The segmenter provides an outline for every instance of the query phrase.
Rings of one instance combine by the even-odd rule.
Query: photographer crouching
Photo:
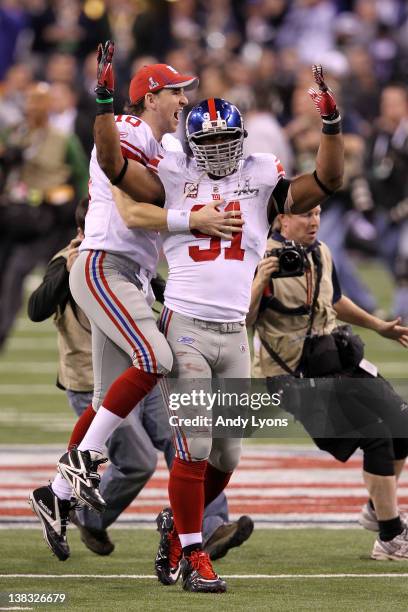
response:
[[[378,373],[376,367],[364,358],[364,346],[360,338],[353,333],[350,325],[337,326],[337,318],[349,324],[360,325],[408,347],[408,328],[400,325],[400,319],[387,322],[367,313],[342,294],[329,248],[317,240],[320,221],[320,206],[300,215],[279,215],[268,243],[268,251],[259,266],[253,283],[250,309],[247,319],[247,325],[254,324],[260,339],[260,369],[271,393],[280,392],[283,407],[298,419],[320,449],[327,451],[340,461],[346,462],[359,447],[363,452],[363,478],[369,494],[369,502],[363,506],[359,519],[363,527],[379,533],[370,557],[377,560],[388,559],[408,560],[408,527],[399,514],[397,502],[397,481],[408,453],[408,406]]]

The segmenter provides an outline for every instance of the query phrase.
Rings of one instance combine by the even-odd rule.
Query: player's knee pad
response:
[[[368,438],[362,440],[360,447],[363,451],[364,455],[363,460],[363,469],[368,473],[381,476],[391,476],[395,474],[394,467],[394,456],[393,443],[391,438]]]
[[[191,438],[188,440],[189,454],[192,461],[198,461],[207,460],[211,452],[212,440],[211,436],[205,438]]]
[[[408,455],[408,438],[394,438],[393,440],[394,456],[396,460],[400,460],[405,459]]]
[[[225,472],[233,472],[239,463],[242,447],[242,440],[239,438],[226,438],[221,440],[217,440],[217,445],[213,445],[210,456],[210,461],[213,466],[220,471]]]

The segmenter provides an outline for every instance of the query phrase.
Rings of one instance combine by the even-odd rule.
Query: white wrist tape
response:
[[[176,232],[189,231],[189,227],[190,211],[184,210],[177,210],[171,209],[167,211],[167,224],[169,232]]]

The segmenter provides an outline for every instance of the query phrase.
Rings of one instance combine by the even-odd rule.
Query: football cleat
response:
[[[214,571],[208,554],[202,550],[195,550],[187,557],[183,558],[181,562],[182,570],[182,577],[183,589],[190,592],[217,593],[222,593],[226,592],[227,588],[225,581],[220,578]]]
[[[99,492],[100,475],[96,472],[99,465],[106,462],[107,458],[100,453],[92,450],[80,451],[75,448],[63,454],[57,465],[58,470],[63,477],[67,480],[72,487],[74,496],[87,506],[99,513],[103,512],[106,507],[106,503]]]
[[[33,511],[40,520],[45,541],[53,553],[57,556],[59,560],[64,561],[69,558],[70,552],[66,536],[66,530],[69,519],[69,512],[74,507],[74,503],[69,500],[62,500],[57,497],[50,486],[43,486],[32,491],[29,495],[29,503]]]
[[[115,547],[113,543],[110,539],[108,533],[105,529],[96,529],[87,527],[81,523],[75,511],[71,511],[70,517],[71,522],[79,529],[81,540],[89,550],[96,554],[103,556],[111,555]]]
[[[371,531],[378,532],[379,528],[378,520],[374,509],[370,505],[368,502],[364,504],[360,512],[358,519],[359,524],[364,528]]]
[[[408,529],[405,525],[403,532],[389,541],[383,541],[378,537],[375,541],[371,556],[372,559],[377,560],[387,560],[408,561]]]
[[[237,547],[244,543],[251,535],[254,528],[254,524],[252,520],[249,516],[243,515],[237,521],[230,523],[226,523],[217,528],[205,544],[204,549],[209,555],[211,560],[215,560],[224,557],[231,548]]]
[[[164,585],[172,585],[176,583],[179,577],[181,570],[182,549],[180,541],[174,525],[173,514],[171,508],[166,508],[156,517],[157,529],[160,534],[160,541],[158,550],[155,561],[155,570],[159,581]]]

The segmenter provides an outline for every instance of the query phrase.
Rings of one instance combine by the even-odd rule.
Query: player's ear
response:
[[[145,96],[145,107],[147,108],[151,108],[155,109],[157,104],[157,97],[154,93],[148,92]]]

